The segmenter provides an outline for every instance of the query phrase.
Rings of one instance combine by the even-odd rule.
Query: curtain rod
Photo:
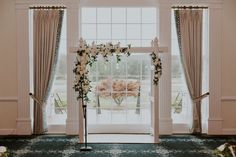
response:
[[[29,7],[29,9],[66,9],[66,7],[64,6],[31,6],[33,7]]]
[[[208,9],[208,7],[204,6],[173,6],[172,9]]]

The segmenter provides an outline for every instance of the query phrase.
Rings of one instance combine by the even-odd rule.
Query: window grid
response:
[[[153,35],[153,38],[156,34],[157,32],[156,23],[157,25],[156,18],[156,14],[154,15],[155,19],[155,21],[151,22],[148,21],[144,22],[143,21],[144,16],[142,15],[143,13],[143,9],[145,8],[138,8],[136,9],[140,9],[139,15],[140,13],[140,22],[128,22],[128,12],[127,10],[132,8],[124,8],[125,19],[124,22],[115,22],[113,19],[113,13],[115,8],[109,8],[110,16],[110,22],[105,22],[103,21],[99,22],[98,19],[98,9],[101,9],[99,8],[88,8],[91,9],[95,9],[96,15],[95,20],[92,22],[84,22],[82,17],[82,27],[81,32],[83,35],[83,30],[86,26],[92,26],[92,25],[96,27],[95,33],[96,31],[96,33],[94,37],[90,38],[85,37],[85,40],[89,41],[89,43],[93,41],[95,41],[95,43],[99,43],[103,41],[111,41],[111,42],[119,40],[119,41],[123,41],[126,43],[122,43],[123,47],[125,44],[132,44],[130,43],[131,41],[136,42],[134,41],[138,42],[138,45],[135,46],[146,46],[146,44],[143,44],[148,41],[149,39],[151,43],[152,38],[151,37],[149,38],[145,37],[144,39],[143,33],[144,25],[148,25],[151,26],[151,25],[155,28],[153,31],[155,35]],[[113,34],[114,28],[112,28],[116,25],[125,25],[125,38],[114,38]],[[128,40],[128,26],[132,26],[131,25],[135,26],[139,26],[140,31],[139,29],[140,36],[136,38],[129,38]],[[106,38],[102,38],[98,37],[99,28],[101,28],[101,25],[109,25],[110,31],[110,33],[109,38],[105,37]],[[81,9],[85,9],[87,8],[83,8]],[[154,8],[149,7],[152,9]]]
[[[91,38],[85,38],[85,40],[90,41],[96,41],[94,42],[99,43],[102,41],[109,41],[113,42],[114,41],[122,40],[126,43],[125,44],[129,42],[130,41],[138,41],[139,45],[137,46],[141,46],[143,45],[143,41],[150,40],[150,43],[152,39],[148,38],[143,39],[143,24],[151,24],[156,26],[156,21],[152,22],[143,23],[142,16],[142,8],[138,8],[140,9],[139,15],[140,13],[140,22],[136,23],[128,23],[128,11],[126,11],[130,8],[124,8],[125,17],[124,22],[115,22],[113,19],[113,8],[109,8],[110,16],[110,22],[100,22],[98,19],[98,9],[100,8],[94,8],[96,12],[96,17],[95,22],[83,22],[83,19],[82,21],[81,34],[83,34],[84,27],[87,25],[95,26],[96,30],[94,31],[96,32],[95,36],[91,36]],[[150,75],[147,74],[142,72],[144,64],[147,63],[144,61],[146,60],[141,57],[136,58],[135,60],[141,64],[139,65],[138,69],[142,70],[136,75],[134,75],[128,71],[128,62],[126,57],[123,57],[121,62],[125,64],[125,71],[126,72],[121,75],[115,75],[116,73],[113,68],[116,68],[111,64],[116,64],[113,59],[109,62],[108,63],[110,73],[112,80],[113,81],[117,79],[124,79],[127,83],[127,79],[131,78],[132,79],[136,79],[140,81],[140,82],[144,81],[144,84],[141,86],[147,86],[145,80],[149,79]],[[124,114],[125,123],[130,123],[128,118],[129,116],[129,108],[128,103],[134,103],[134,101],[130,99],[129,101],[127,98],[129,93],[128,88],[126,83],[125,91],[125,95],[124,99],[123,104],[125,107],[123,111],[125,115]],[[128,40],[128,25],[138,26],[140,30],[139,29],[140,36],[137,38],[130,38],[130,36]],[[114,38],[113,30],[115,25],[119,27],[120,26],[124,25],[124,31],[125,33],[124,38]],[[97,62],[93,65],[96,66],[96,72],[93,74],[89,76],[94,77],[97,83],[94,84],[96,84],[101,80],[108,76],[106,75],[102,75],[99,71],[99,62]],[[105,25],[109,25],[110,30],[110,34],[108,38],[106,37],[99,36],[99,31],[100,31],[98,26]],[[113,113],[115,110],[113,111],[113,105],[111,105],[107,108],[109,108],[109,122],[112,123],[117,123],[113,121],[114,117]],[[147,98],[141,102],[142,104],[139,109],[144,109],[150,108],[150,103]],[[145,123],[145,122],[142,110],[141,110],[140,115],[138,119],[143,122],[140,123]],[[149,89],[142,89],[141,93],[142,92],[144,92],[146,97],[146,93],[151,91],[146,91]],[[102,122],[97,118],[96,120],[97,124]],[[120,92],[115,92],[112,88],[110,92],[114,93],[118,93]],[[109,105],[113,102],[108,102]],[[94,91],[92,92],[94,92],[98,89],[94,89]],[[156,29],[152,31],[156,32]],[[99,61],[102,58],[98,58]],[[121,66],[121,64],[119,68],[123,68]]]

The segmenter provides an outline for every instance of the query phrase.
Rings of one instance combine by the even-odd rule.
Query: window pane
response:
[[[111,8],[98,8],[97,11],[97,23],[111,23]]]
[[[127,44],[131,44],[131,47],[140,47],[141,45],[141,40],[127,40]]]
[[[140,24],[127,24],[127,39],[140,39],[141,37],[141,28]]]
[[[142,39],[154,39],[156,36],[156,25],[154,24],[143,24],[142,27]]]
[[[126,9],[124,8],[112,8],[112,23],[126,23]]]
[[[151,47],[151,40],[143,40],[141,41],[142,43],[142,47]]]
[[[125,24],[113,24],[112,27],[112,38],[115,39],[125,39],[126,37],[126,28]]]
[[[82,24],[82,37],[85,39],[96,39],[96,25],[94,24]]]
[[[82,23],[96,23],[96,8],[82,8]]]
[[[98,24],[97,27],[98,27],[97,38],[100,39],[111,39],[111,24]]]
[[[126,41],[127,40],[112,40],[113,45],[114,44],[118,44],[116,43],[120,42],[120,45],[123,46],[127,46]]]
[[[127,8],[127,23],[141,23],[141,8]]]
[[[179,51],[178,40],[176,39],[172,39],[172,48],[171,46],[172,55],[179,55]]]
[[[156,9],[154,8],[142,8],[142,23],[156,23],[156,19],[157,21],[156,16]]]
[[[96,44],[106,44],[107,43],[112,41],[110,40],[97,40]]]
[[[140,56],[136,55],[137,54],[132,54],[132,59],[129,59],[128,63],[127,61],[127,73],[129,77],[134,77],[132,78],[138,77],[135,79],[139,79],[139,75],[141,74],[141,64],[140,60],[141,62]]]

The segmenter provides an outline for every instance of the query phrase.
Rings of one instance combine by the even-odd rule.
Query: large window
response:
[[[137,54],[133,53],[129,57],[123,56],[121,62],[117,63],[115,57],[111,57],[107,63],[102,58],[98,58],[98,60],[90,69],[90,77],[92,81],[92,91],[89,96],[90,97],[88,123],[91,124],[123,124],[123,128],[125,124],[135,124],[139,125],[142,124],[150,127],[151,121],[151,63],[151,59],[148,53],[141,53]],[[81,19],[82,23],[81,32],[83,38],[90,44],[94,41],[98,44],[101,43],[111,42],[115,44],[120,42],[122,46],[127,46],[129,44],[134,47],[141,47],[150,46],[151,41],[156,35],[157,26],[156,25],[156,8],[82,8],[82,15]],[[109,132],[109,127],[105,129]],[[120,128],[116,131],[119,132]]]
[[[82,28],[81,33],[83,38],[85,38],[88,43],[95,41],[98,43],[105,43],[111,41],[115,43],[119,42],[123,45],[131,44],[133,46],[140,46],[144,47],[146,46],[150,46],[150,42],[156,35],[156,8],[82,8]]]

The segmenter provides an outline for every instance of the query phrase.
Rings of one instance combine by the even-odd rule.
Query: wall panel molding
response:
[[[236,96],[222,96],[221,99],[221,101],[236,101]]]
[[[12,96],[7,96],[5,97],[0,97],[0,102],[17,102],[18,101],[18,97]]]
[[[222,130],[222,134],[225,135],[236,135],[236,128],[223,128]]]
[[[15,135],[16,133],[16,129],[0,129],[0,135]]]

